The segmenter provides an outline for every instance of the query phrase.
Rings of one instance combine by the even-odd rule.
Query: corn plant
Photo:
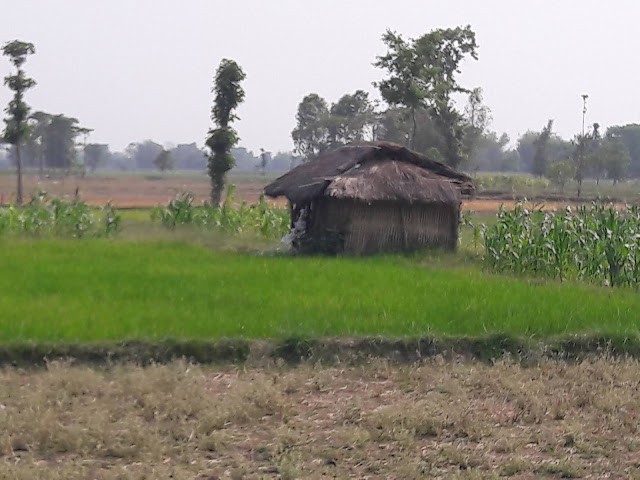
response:
[[[77,198],[72,201],[55,198],[49,201],[45,192],[41,192],[32,197],[31,201],[24,206],[19,208],[12,205],[0,209],[0,234],[11,234],[37,236],[42,235],[49,235],[80,238],[89,235],[110,235],[118,231],[120,226],[120,215],[108,204],[104,209],[104,223],[101,224],[98,212]]]
[[[484,261],[488,268],[502,272],[509,271],[521,274],[532,274],[561,279],[580,279],[612,286],[625,285],[637,286],[640,282],[640,209],[636,206],[618,210],[613,207],[595,203],[575,209],[568,207],[562,212],[545,211],[539,206],[528,207],[521,203],[512,210],[500,209],[495,226],[483,227],[484,251]]]
[[[289,227],[289,214],[286,209],[276,208],[268,205],[262,195],[258,203],[254,205],[247,205],[245,201],[236,207],[233,203],[234,185],[228,187],[226,199],[220,207],[213,207],[205,202],[199,206],[194,205],[194,199],[191,193],[182,193],[170,201],[167,206],[154,208],[151,215],[152,220],[158,221],[167,228],[174,229],[179,225],[193,225],[200,228],[219,231],[227,234],[236,235],[247,233],[260,235],[267,238],[280,238],[285,235]]]

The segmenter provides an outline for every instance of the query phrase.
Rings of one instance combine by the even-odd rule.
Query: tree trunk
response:
[[[415,108],[412,108],[411,111],[412,120],[413,124],[411,137],[410,142],[410,147],[413,151],[414,148],[417,126],[415,114]]]
[[[581,194],[582,180],[581,178],[579,181],[578,179],[578,184],[577,197],[580,198]]]
[[[16,205],[21,206],[23,202],[22,165],[20,146],[18,143],[16,146],[17,177],[17,184]]]
[[[212,207],[219,207],[224,189],[225,175],[216,175],[214,179],[212,179],[211,201]]]

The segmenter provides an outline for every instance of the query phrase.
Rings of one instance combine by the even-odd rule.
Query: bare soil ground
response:
[[[81,198],[90,205],[103,206],[109,201],[116,207],[141,208],[165,204],[179,193],[187,191],[193,194],[197,203],[209,199],[210,185],[205,177],[199,178],[194,176],[176,177],[155,176],[150,175],[128,175],[73,177],[50,179],[41,179],[36,175],[28,175],[24,177],[24,191],[27,197],[43,189],[51,196],[73,198],[77,189]],[[234,196],[239,201],[245,200],[249,203],[256,203],[265,185],[258,183],[243,183],[236,184]],[[15,177],[11,175],[0,175],[0,204],[6,204],[15,198]]]
[[[411,479],[426,478],[640,478],[640,395],[640,365],[634,361],[599,360],[578,364],[548,363],[528,368],[507,361],[490,364],[435,360],[414,367],[378,361],[362,366],[326,367],[305,365],[295,368],[273,365],[261,368],[203,367],[180,363],[150,367],[118,366],[103,370],[53,363],[45,370],[6,369],[0,372],[0,478],[25,479],[113,479],[172,478],[176,479],[309,478]]]
[[[40,190],[47,191],[50,196],[73,198],[77,189],[81,198],[92,206],[104,206],[109,200],[114,207],[129,208],[142,208],[165,204],[179,193],[187,191],[193,193],[197,203],[208,200],[210,192],[209,181],[203,176],[199,177],[194,175],[176,176],[154,175],[151,171],[149,174],[113,175],[102,174],[97,176],[56,178],[57,179],[41,179],[36,175],[27,175],[24,179],[24,190],[27,196]],[[237,186],[233,197],[238,201],[257,202],[267,181],[261,183],[253,181],[247,182],[243,176],[236,177],[232,174],[229,181]],[[472,210],[478,213],[495,213],[502,204],[507,208],[511,208],[518,202],[510,199],[486,198],[477,198],[463,202],[463,210]],[[11,175],[0,175],[0,204],[6,204],[15,198],[15,177]],[[553,209],[563,208],[567,205],[576,205],[575,201],[564,201],[553,200],[544,202],[544,208]],[[284,206],[287,202],[283,199],[268,200],[272,203]]]

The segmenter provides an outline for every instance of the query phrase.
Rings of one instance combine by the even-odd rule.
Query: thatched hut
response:
[[[290,202],[293,244],[298,249],[342,252],[360,255],[397,250],[413,250],[426,247],[456,248],[458,238],[461,195],[473,193],[474,188],[470,178],[424,156],[397,145],[384,142],[349,144],[314,158],[283,175],[265,188],[265,194],[271,197],[285,196]]]

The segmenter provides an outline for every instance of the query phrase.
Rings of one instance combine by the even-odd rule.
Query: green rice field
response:
[[[372,258],[335,258],[272,256],[217,252],[203,246],[171,241],[116,241],[104,239],[11,241],[7,239],[0,242],[0,342],[50,341],[66,342],[179,339],[217,339],[225,337],[262,338],[349,336],[384,336],[413,337],[428,335],[472,336],[502,333],[534,338],[579,333],[637,336],[639,329],[640,296],[632,289],[617,289],[486,274],[476,265],[449,265],[446,254],[417,258],[396,256]]]

